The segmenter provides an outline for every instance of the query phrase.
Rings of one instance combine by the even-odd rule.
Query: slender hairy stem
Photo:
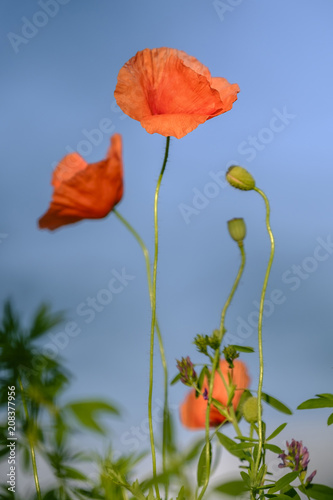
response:
[[[257,472],[259,468],[262,451],[263,440],[262,423],[262,411],[261,404],[263,380],[264,369],[262,339],[262,327],[264,303],[267,285],[274,255],[274,247],[275,247],[273,234],[270,227],[270,207],[268,199],[264,192],[256,187],[253,189],[262,196],[264,200],[266,208],[266,223],[267,231],[269,235],[271,244],[271,250],[263,285],[260,302],[258,324],[258,340],[259,362],[260,363],[259,370],[258,393],[258,436],[259,440],[258,445],[258,453],[255,465],[255,471]]]
[[[158,322],[156,318],[155,325],[158,338],[160,354],[164,373],[164,400],[163,423],[163,433],[162,456],[163,471],[166,471],[166,441],[168,410],[168,373],[166,360],[162,337]],[[142,250],[145,260],[149,294],[151,306],[153,309],[153,296],[152,283],[150,259],[148,250],[142,239],[135,229],[130,224],[117,210],[113,209],[113,211],[116,216],[130,232],[134,237]],[[165,497],[167,498],[167,491]]]
[[[164,159],[161,171],[157,183],[154,201],[154,231],[155,235],[154,256],[153,270],[152,293],[152,318],[151,323],[150,346],[150,360],[149,383],[148,408],[149,429],[152,458],[153,477],[156,479],[156,456],[154,438],[152,414],[153,375],[153,371],[154,365],[153,366],[154,348],[154,335],[156,320],[156,283],[157,273],[158,251],[158,199],[160,187],[167,162],[169,150],[170,137],[167,137]],[[156,480],[155,485],[155,489],[157,498],[160,499],[159,488]]]
[[[225,304],[221,314],[220,328],[219,333],[220,337],[220,341],[221,343],[223,338],[224,332],[224,324],[226,312],[230,304],[238,285],[244,269],[245,263],[245,252],[244,247],[242,242],[238,243],[240,249],[241,255],[241,264],[237,275],[232,288],[229,296]]]
[[[224,324],[226,312],[230,304],[238,285],[244,269],[245,263],[245,253],[243,243],[240,241],[239,246],[241,253],[241,263],[236,277],[230,293],[224,306],[221,315],[219,334],[219,345],[215,351],[209,383],[208,401],[207,404],[205,424],[206,453],[206,473],[205,482],[197,500],[201,500],[208,487],[210,475],[210,436],[209,425],[210,409],[212,402],[212,397],[215,374],[219,366],[220,354],[220,348],[224,333]],[[237,422],[236,425],[238,428]]]
[[[40,486],[39,482],[37,466],[35,452],[32,440],[31,439],[29,435],[28,437],[30,450],[32,463],[33,472],[34,478],[37,497],[38,500],[42,500]],[[29,414],[27,405],[24,393],[24,390],[21,378],[18,374],[18,380],[20,387],[23,406],[27,423],[29,423]]]

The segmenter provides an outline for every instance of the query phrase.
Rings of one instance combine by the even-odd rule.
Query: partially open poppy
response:
[[[100,162],[88,164],[78,153],[72,153],[64,157],[54,170],[52,180],[54,191],[49,209],[39,220],[39,228],[53,230],[65,225],[74,223],[84,219],[96,219],[105,217],[122,198],[123,186],[122,140],[120,134],[114,134],[111,138],[111,144],[106,158]]]
[[[221,114],[231,109],[240,89],[237,84],[230,84],[225,78],[217,77],[212,77],[207,67],[202,64],[195,58],[182,51],[163,47],[164,48],[145,49],[139,52],[124,65],[119,71],[117,84],[114,95],[119,106],[125,113],[134,119],[140,121],[141,125],[150,133],[158,133],[164,136],[173,136],[177,138],[181,138],[209,119]]]
[[[201,395],[196,399],[194,388],[186,397],[180,408],[180,417],[183,425],[191,429],[198,429],[205,428],[205,424],[207,404],[207,400]],[[221,360],[220,365],[221,371],[227,384],[228,384],[228,374],[232,375],[232,383],[237,387],[233,399],[233,408],[236,410],[243,392],[249,385],[250,379],[246,366],[241,360],[235,360],[233,371],[229,368],[228,364],[225,360]],[[227,405],[228,396],[227,391],[219,374],[215,373],[213,392],[213,397],[220,402],[223,406]],[[212,405],[210,411],[210,426],[217,426],[227,419]],[[208,385],[206,379],[201,390],[207,393]]]

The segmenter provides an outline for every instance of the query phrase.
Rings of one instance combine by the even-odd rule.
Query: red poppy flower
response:
[[[72,153],[64,157],[54,170],[52,180],[54,191],[49,209],[39,220],[39,228],[53,230],[65,225],[74,223],[84,219],[96,219],[105,217],[122,198],[123,186],[122,140],[118,133],[111,137],[111,144],[106,158],[100,162],[88,164],[78,153]]]
[[[194,388],[186,397],[180,408],[180,417],[184,426],[193,429],[198,429],[205,428],[206,411],[207,407],[207,402],[202,395],[196,398]],[[233,399],[233,406],[236,411],[237,407],[244,389],[248,387],[250,382],[250,378],[248,374],[246,365],[241,360],[235,360],[233,371],[229,368],[228,363],[224,360],[220,360],[220,367],[226,383],[228,384],[228,374],[232,375],[232,383],[237,386]],[[225,406],[227,405],[228,396],[227,391],[219,374],[215,373],[213,392],[213,397]],[[226,420],[224,417],[213,405],[210,410],[210,426],[216,426]],[[202,390],[208,389],[207,379],[205,380]]]
[[[146,49],[139,52],[124,65],[119,71],[117,84],[114,95],[118,104],[123,111],[132,118],[139,121],[144,128],[150,133],[158,133],[164,136],[173,136],[177,138],[181,138],[207,120],[230,110],[237,98],[237,94],[240,90],[238,84],[231,84],[224,78],[212,77],[208,69],[195,58],[182,51],[165,47],[153,49]]]

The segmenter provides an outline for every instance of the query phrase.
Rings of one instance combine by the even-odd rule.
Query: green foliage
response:
[[[117,408],[105,401],[97,400],[88,400],[86,401],[80,401],[68,403],[63,409],[63,411],[71,413],[75,418],[82,426],[99,433],[104,434],[106,432],[98,421],[98,417],[100,413],[108,413],[114,415],[119,415],[119,412]]]
[[[324,393],[322,394],[318,394],[316,395],[317,399],[313,398],[305,401],[298,406],[297,409],[302,410],[307,409],[328,408],[332,408],[333,406],[333,394],[329,393]],[[333,424],[333,413],[331,414],[330,414],[327,420],[327,424],[328,426]]]
[[[232,480],[234,481],[230,481],[220,484],[222,485],[216,486],[214,491],[224,494],[237,497],[243,494],[248,490],[245,485],[244,481],[236,480]]]
[[[286,427],[287,423],[283,423],[275,429],[272,433],[266,440],[267,441],[269,441],[276,437],[282,430]]]
[[[325,500],[332,499],[333,497],[333,488],[329,487],[325,485],[317,484],[312,484],[305,486],[307,487],[301,486],[299,487],[300,491],[309,497],[316,500]]]
[[[203,486],[204,485],[206,480],[207,480],[207,474],[209,478],[209,473],[211,465],[212,457],[212,449],[211,444],[209,441],[208,460],[207,459],[207,445],[205,444],[200,455],[199,462],[198,460],[197,475],[197,483],[199,487]]]
[[[240,352],[249,353],[253,353],[255,352],[254,348],[253,348],[249,346],[233,345],[229,345],[229,347],[233,347],[235,349]]]
[[[282,413],[290,415],[292,415],[292,411],[285,405],[281,402],[275,398],[265,393],[262,393],[262,400],[264,401],[271,406]]]
[[[278,480],[277,480],[275,484],[269,491],[270,494],[277,492],[288,486],[297,478],[299,474],[297,470],[292,472],[288,473]]]

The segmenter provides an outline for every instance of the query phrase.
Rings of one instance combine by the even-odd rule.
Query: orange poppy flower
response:
[[[231,84],[224,78],[212,77],[207,67],[202,64],[195,58],[182,51],[163,47],[164,48],[146,49],[139,52],[120,69],[114,95],[120,108],[133,119],[140,121],[141,125],[150,133],[158,133],[164,136],[173,136],[179,139],[187,134],[206,121],[231,109],[240,89],[237,84]]]
[[[122,144],[121,135],[115,133],[111,138],[111,142],[106,159],[96,163],[89,164],[77,153],[72,153],[65,156],[53,171],[52,183],[54,190],[49,210],[39,219],[39,228],[53,230],[65,225],[74,223],[84,219],[96,219],[105,217],[122,198],[123,190],[123,177]]]
[[[205,428],[206,411],[207,407],[207,402],[201,394],[197,399],[195,396],[195,391],[193,388],[186,397],[180,408],[180,417],[183,425],[191,429],[198,429]],[[224,360],[220,360],[220,367],[226,383],[228,384],[228,374],[232,375],[232,382],[237,387],[233,399],[233,406],[236,411],[237,407],[244,389],[248,387],[250,383],[250,378],[245,364],[239,360],[235,360],[233,371],[229,368],[228,363]],[[217,372],[214,379],[213,397],[226,407],[228,397],[227,391],[220,376]],[[210,426],[216,426],[226,420],[226,419],[213,405],[210,410]],[[202,387],[203,390],[208,389],[207,378]]]

